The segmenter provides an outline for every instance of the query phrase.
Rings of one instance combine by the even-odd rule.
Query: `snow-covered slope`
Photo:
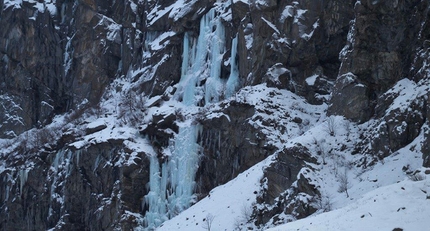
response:
[[[254,166],[250,169],[242,173],[236,178],[229,182],[212,190],[209,195],[190,208],[180,214],[176,217],[164,223],[157,230],[163,230],[167,231],[174,230],[208,230],[208,225],[211,226],[210,230],[233,230],[239,227],[241,223],[246,223],[252,211],[252,206],[255,201],[257,192],[260,188],[260,180],[263,175],[263,169],[271,159],[269,158]]]
[[[363,131],[380,123],[375,120],[359,125],[338,117],[322,117],[314,122],[302,132],[297,131],[296,135],[282,138],[276,144],[280,150],[284,147],[291,147],[299,143],[309,148],[313,156],[318,159],[318,164],[311,164],[315,171],[311,173],[313,181],[321,193],[320,200],[311,199],[310,204],[314,204],[319,210],[311,217],[270,228],[270,230],[319,230],[323,231],[346,230],[392,230],[397,227],[406,230],[425,230],[425,224],[430,214],[430,171],[422,166],[422,154],[417,147],[423,142],[424,130],[413,142],[386,158],[369,166],[365,166],[369,157],[365,155],[352,155],[356,145],[356,141]],[[244,230],[248,229],[265,230],[271,226],[256,226],[252,224],[254,218],[253,209],[257,204],[257,197],[264,186],[262,182],[264,171],[273,161],[278,154],[274,154],[229,182],[212,190],[209,195],[176,217],[164,223],[156,230],[208,230],[210,224],[210,230]],[[261,97],[267,89],[262,90],[257,87],[248,89],[247,94],[249,99]],[[287,102],[293,105],[299,105],[300,98],[290,98],[289,93],[280,91],[282,97],[291,99]],[[264,131],[273,136],[276,132],[267,127]],[[308,112],[296,116],[304,118]],[[278,121],[281,126],[283,121]],[[319,112],[316,108],[314,113]]]
[[[428,221],[430,214],[430,200],[427,195],[430,189],[430,180],[428,176],[425,180],[418,181],[406,180],[370,191],[361,198],[339,209],[300,220],[276,227],[267,230],[274,231],[339,231],[344,230],[353,231],[370,230],[368,231],[387,230],[429,230]]]
[[[319,170],[317,175],[324,198],[319,211],[310,217],[268,229],[273,231],[290,230],[338,231],[345,230],[392,230],[397,227],[406,230],[427,230],[427,220],[430,214],[430,177],[423,172],[428,171],[420,167],[421,161],[419,153],[408,150],[412,145],[401,150],[397,154],[374,166],[368,170],[364,170],[351,166],[348,170],[348,198],[344,192],[339,192],[339,179],[336,175],[334,167],[337,160],[327,157],[327,164],[322,166],[316,166]],[[273,157],[269,158],[243,173],[235,179],[224,185],[218,187],[211,191],[210,195],[176,217],[164,223],[158,230],[208,230],[206,225],[211,224],[211,230],[243,230],[241,225],[251,220],[252,207],[256,202],[256,194],[261,188],[260,181],[263,175],[264,168],[268,166]],[[306,140],[306,135],[295,139],[295,141]],[[408,175],[412,169],[418,170],[415,175]],[[213,219],[207,222],[208,217]],[[328,212],[322,211],[334,209]]]

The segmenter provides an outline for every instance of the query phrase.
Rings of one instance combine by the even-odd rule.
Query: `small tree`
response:
[[[211,214],[209,214],[211,213],[207,214],[205,218],[203,220],[203,228],[209,231],[211,230],[212,224],[213,221],[215,217]]]
[[[351,121],[347,119],[344,121],[344,124],[346,132],[347,138],[349,139],[351,131]]]
[[[347,168],[345,168],[343,173],[341,173],[338,175],[339,183],[339,187],[338,192],[345,192],[348,199],[349,196],[348,191],[348,190],[350,187],[350,183],[348,177]]]
[[[325,165],[327,164],[326,160],[327,154],[327,152],[325,144],[325,140],[323,139],[319,141],[318,142],[314,136],[314,141],[316,145],[315,148],[316,151],[318,155],[320,155],[322,157],[323,165]]]
[[[333,202],[332,204],[331,198],[327,195],[324,196],[320,195],[322,196],[317,196],[313,198],[313,204],[317,209],[322,211],[323,212],[328,212],[332,210]]]
[[[337,127],[337,125],[336,120],[334,116],[331,116],[327,118],[326,123],[326,129],[327,133],[331,136],[335,136],[336,131]]]

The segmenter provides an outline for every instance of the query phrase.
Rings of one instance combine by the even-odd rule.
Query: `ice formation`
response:
[[[181,76],[179,84],[177,98],[185,108],[202,106],[217,102],[223,97],[229,97],[233,95],[238,86],[239,73],[236,59],[237,49],[237,38],[233,39],[232,44],[230,63],[231,73],[228,79],[221,79],[221,71],[223,63],[223,57],[226,52],[225,29],[220,19],[213,8],[201,18],[199,35],[196,39],[188,33],[184,34]],[[144,207],[148,209],[143,220],[148,230],[154,228],[166,220],[171,218],[189,207],[194,201],[195,176],[199,162],[199,147],[197,143],[197,137],[200,129],[198,125],[188,125],[180,126],[178,133],[169,148],[165,149],[164,154],[169,157],[167,161],[160,163],[159,159],[155,156],[150,157],[150,170],[149,193],[145,196]]]

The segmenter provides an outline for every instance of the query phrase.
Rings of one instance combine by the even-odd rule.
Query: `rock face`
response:
[[[331,0],[317,2],[308,0],[262,1],[233,0],[229,1],[137,1],[54,0],[48,1],[0,1],[0,153],[0,229],[5,230],[104,230],[130,230],[138,227],[150,229],[150,197],[153,193],[150,179],[161,179],[164,173],[155,171],[171,160],[171,150],[182,126],[196,126],[198,150],[193,192],[197,200],[207,195],[215,187],[229,181],[245,170],[273,154],[277,157],[265,170],[257,200],[250,219],[258,227],[280,223],[310,215],[318,209],[309,202],[322,197],[313,179],[316,151],[299,144],[280,149],[275,143],[287,143],[291,126],[303,134],[312,124],[305,118],[290,116],[270,100],[278,96],[273,92],[257,102],[247,95],[235,94],[237,90],[261,84],[268,88],[287,90],[294,93],[294,99],[302,97],[314,106],[329,104],[328,115],[340,115],[355,122],[363,123],[371,121],[373,126],[363,131],[357,143],[357,154],[365,154],[381,160],[423,135],[418,147],[423,154],[423,166],[430,167],[430,51],[429,2],[422,0],[405,1]],[[192,82],[185,78],[187,68],[195,64],[184,61],[199,56],[190,46],[197,46],[200,34],[205,29],[209,31],[204,40],[219,38],[210,46],[219,46],[219,53],[207,52],[195,73],[196,80]],[[183,105],[186,90],[194,93],[195,105]],[[205,101],[205,94],[219,94],[216,100]],[[212,22],[204,22],[206,14],[215,14]],[[306,111],[302,106],[290,105],[292,109]],[[220,23],[205,28],[216,19]],[[162,213],[158,222],[168,219]],[[214,90],[206,88],[212,80]],[[171,194],[159,196],[164,201]],[[171,214],[181,211],[177,208]]]
[[[278,216],[282,214],[290,214],[297,218],[302,218],[314,213],[317,209],[302,199],[304,198],[314,198],[321,195],[312,181],[308,176],[313,170],[308,165],[317,161],[311,155],[308,149],[300,144],[296,144],[296,146],[283,150],[277,154],[276,161],[267,168],[265,170],[263,182],[266,186],[261,193],[257,200],[259,204],[264,205],[254,210],[254,216],[256,221],[256,225],[263,225],[271,222],[273,224],[282,224],[289,221]],[[293,183],[297,184],[292,187]],[[299,193],[302,196],[298,197]]]
[[[351,73],[356,76],[356,80],[347,87],[340,83],[336,85],[334,92],[338,95],[348,94],[355,100],[360,97],[357,102],[341,102],[338,97],[333,97],[329,113],[344,115],[349,118],[359,122],[367,121],[375,112],[375,108],[378,97],[394,85],[400,79],[410,75],[410,70],[415,54],[409,51],[420,49],[422,42],[422,37],[417,36],[423,29],[421,23],[426,16],[427,3],[423,1],[359,1],[354,5],[355,18],[352,22],[348,37],[348,42],[340,54],[342,62],[339,72],[340,76],[347,73]],[[345,106],[351,104],[357,105],[353,114],[350,108]],[[343,82],[344,78],[339,78],[336,82]],[[353,93],[349,92],[353,89],[357,89]]]
[[[316,4],[310,1],[283,1],[278,3],[268,2],[264,5],[254,4],[247,5],[240,1],[233,5],[233,22],[237,24],[239,40],[239,69],[245,85],[254,84],[265,82],[281,88],[286,88],[300,95],[306,96],[310,101],[322,103],[315,97],[322,93],[311,89],[313,85],[306,82],[306,78],[316,75],[324,79],[332,80],[336,78],[339,66],[338,54],[345,44],[345,39],[353,13],[352,9],[353,1],[326,1]],[[287,69],[286,74],[270,77],[271,70],[280,64]]]
[[[34,157],[35,166],[30,166],[26,169],[17,170],[9,169],[1,173],[3,191],[2,196],[2,216],[1,221],[2,227],[9,229],[20,229],[24,230],[30,227],[41,230],[52,228],[59,230],[83,230],[90,229],[94,230],[113,229],[131,229],[137,225],[136,217],[131,214],[124,214],[125,210],[137,213],[141,211],[142,205],[142,198],[146,193],[145,185],[140,182],[148,182],[149,164],[143,152],[136,156],[126,155],[128,159],[118,159],[124,151],[120,145],[106,143],[92,146],[85,150],[62,149],[57,152],[46,152]],[[132,164],[124,164],[127,160]],[[23,160],[14,160],[18,162]]]
[[[233,101],[222,111],[222,115],[218,118],[206,119],[206,114],[202,119],[202,133],[200,139],[200,144],[205,155],[199,167],[197,174],[198,189],[204,195],[208,193],[212,188],[225,183],[253,165],[262,160],[274,151],[275,147],[271,147],[267,144],[267,140],[266,136],[248,123],[255,112],[254,106]],[[224,171],[219,171],[219,169],[224,169]]]

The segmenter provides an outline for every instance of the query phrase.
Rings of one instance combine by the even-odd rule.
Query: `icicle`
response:
[[[64,160],[66,165],[65,168],[66,166],[66,175],[69,176],[71,175],[73,168],[73,162],[72,160],[73,154],[70,150],[66,152],[66,155]]]
[[[184,50],[181,74],[182,74],[180,84],[182,87],[182,102],[187,106],[196,105],[199,100],[195,98],[200,95],[199,93],[200,90],[197,86],[199,80],[209,79],[221,71],[211,70],[214,68],[220,68],[222,56],[219,62],[218,67],[214,67],[218,65],[211,62],[214,57],[219,58],[220,50],[224,48],[224,44],[219,44],[213,48],[215,39],[220,40],[217,38],[222,37],[221,42],[223,42],[224,37],[223,33],[224,29],[221,23],[219,22],[216,28],[217,28],[215,32],[212,31],[216,24],[214,24],[215,11],[212,9],[201,19],[200,26],[200,32],[196,42],[187,32],[184,37]],[[213,55],[209,58],[209,53]],[[219,74],[215,77],[219,78]],[[215,41],[218,43],[221,41]]]
[[[239,71],[236,58],[237,54],[237,49],[238,41],[236,36],[232,41],[231,55],[230,62],[231,69],[230,71],[230,75],[226,83],[226,90],[225,94],[226,98],[233,96],[237,89],[239,84]]]
[[[74,33],[72,37],[67,37],[67,41],[64,53],[64,64],[63,62],[64,70],[64,75],[65,77],[68,73],[71,67],[73,59],[73,54],[74,50],[72,46],[72,41],[75,35]]]
[[[220,78],[222,61],[225,50],[225,31],[224,27],[218,18],[216,25],[216,31],[214,32],[214,36],[212,36],[210,54],[211,54],[209,62],[210,64],[210,74],[205,84],[205,104],[207,105],[212,102],[218,102],[220,97],[222,93],[223,84]]]
[[[153,41],[159,36],[163,33],[155,31],[147,31],[145,34],[145,38],[144,45],[145,51],[149,51],[150,46]]]
[[[19,174],[20,184],[20,194],[22,194],[22,191],[23,187],[25,184],[28,178],[28,169],[20,169],[18,173]]]
[[[160,171],[159,163],[156,156],[150,156],[150,176],[149,185],[150,191],[145,197],[145,202],[149,208],[147,212],[144,219],[145,226],[151,229],[155,228],[167,219],[166,215],[165,190],[162,190]]]
[[[101,160],[100,156],[99,154],[96,158],[93,169],[94,174],[95,173],[97,169],[100,164]]]
[[[58,170],[60,162],[62,162],[64,158],[64,152],[65,152],[64,150],[60,150],[56,155],[53,162],[53,165],[55,172],[58,172]]]
[[[195,184],[195,175],[198,165],[198,157],[197,132],[196,126],[186,127],[180,128],[179,132],[175,140],[174,151],[171,159],[168,164],[169,172],[170,174],[171,186],[174,191],[172,195],[170,195],[169,201],[170,213],[178,212],[188,208],[193,201],[193,196]]]
[[[10,188],[9,185],[9,180],[8,178],[9,174],[5,174],[7,175],[4,175],[3,180],[3,185],[5,185],[5,197],[4,201],[8,201],[9,197]]]
[[[80,158],[80,157],[82,150],[77,150],[76,153],[76,165],[79,166]]]
[[[52,202],[60,203],[63,203],[61,196],[57,193],[55,191],[57,187],[57,183],[59,179],[61,170],[64,170],[65,166],[66,168],[66,172],[68,171],[68,167],[66,161],[71,155],[71,152],[64,149],[60,149],[62,150],[58,151],[52,163],[51,169],[52,173],[51,172],[50,177],[53,177],[52,182],[50,188],[50,201],[49,205],[48,218],[52,216],[53,214]]]

